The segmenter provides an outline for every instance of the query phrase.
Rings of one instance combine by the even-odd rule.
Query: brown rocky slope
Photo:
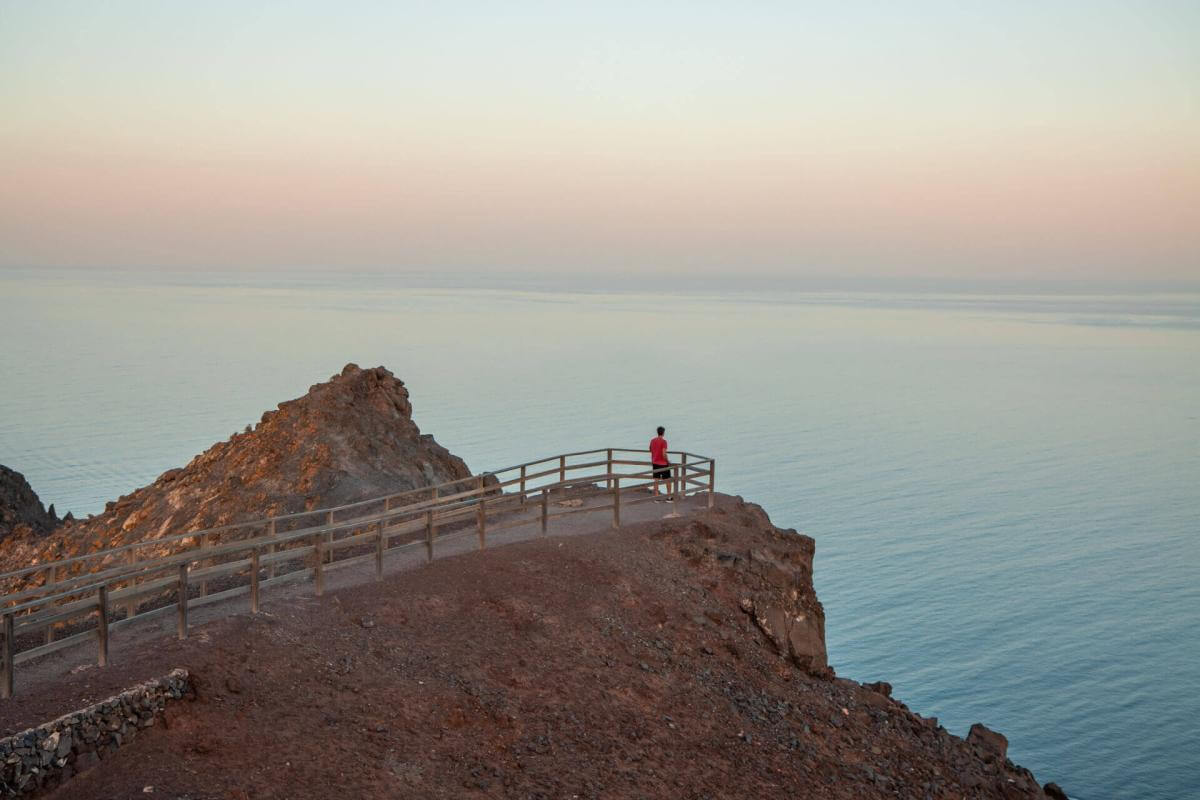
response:
[[[159,796],[178,798],[460,798],[1040,798],[1046,796],[1028,772],[1006,760],[1004,738],[978,728],[965,741],[904,707],[883,683],[863,684],[835,677],[824,664],[823,611],[811,588],[813,540],[773,526],[760,508],[721,495],[712,514],[630,525],[615,532],[538,539],[447,559],[319,598],[303,595],[267,604],[264,614],[237,616],[204,626],[185,642],[166,639],[133,664],[74,672],[65,686],[13,698],[2,723],[9,731],[64,710],[65,696],[94,698],[181,665],[196,677],[198,698],[57,791],[60,798]]]
[[[406,387],[385,368],[362,369],[351,363],[327,382],[315,385],[303,397],[279,404],[277,410],[266,412],[256,426],[208,449],[182,468],[167,471],[151,484],[107,504],[104,513],[63,525],[47,536],[29,528],[0,547],[0,571],[132,542],[319,507],[336,505],[470,476],[466,463],[417,429]]]

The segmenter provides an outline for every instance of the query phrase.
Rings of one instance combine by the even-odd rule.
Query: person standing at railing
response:
[[[657,436],[651,440],[649,445],[654,481],[653,492],[656,496],[660,494],[659,489],[660,482],[667,482],[669,495],[670,491],[670,462],[667,454],[668,448],[668,441],[664,438],[665,428],[660,425],[657,429]]]

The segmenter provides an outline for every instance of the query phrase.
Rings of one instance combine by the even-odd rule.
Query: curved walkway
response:
[[[552,516],[546,536],[557,537],[596,534],[612,530],[613,514],[608,495],[577,497],[573,491],[553,495],[549,503],[580,511],[567,516]],[[27,663],[15,675],[17,697],[80,669],[97,669],[95,642],[85,641]],[[139,653],[176,634],[174,616],[163,614],[110,633],[109,664],[128,663],[137,659]],[[622,526],[660,519],[674,515],[693,516],[708,511],[708,495],[698,494],[675,500],[638,503],[621,508]],[[487,533],[486,549],[541,537],[540,507],[533,504],[505,520],[505,528]],[[326,565],[325,592],[375,581],[375,564],[370,560]],[[423,540],[387,550],[384,557],[384,580],[393,580],[428,563]],[[475,527],[437,536],[434,558],[440,559],[480,552]],[[189,612],[191,626],[251,610],[249,596],[242,595],[206,605]],[[260,611],[269,614],[272,606],[315,594],[312,581],[298,581],[262,591]],[[9,701],[0,701],[0,728],[10,727]],[[623,497],[645,499],[645,489],[638,488],[620,492]],[[190,637],[206,637],[204,630],[191,630]]]

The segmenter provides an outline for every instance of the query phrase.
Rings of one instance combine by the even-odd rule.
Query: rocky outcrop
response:
[[[869,786],[844,786],[852,797],[894,796],[1038,798],[1066,796],[1056,784],[1040,787],[1031,772],[1007,759],[1007,738],[977,722],[964,740],[947,732],[934,718],[920,717],[892,696],[892,684],[882,681],[863,683],[836,677],[827,660],[824,611],[813,587],[814,540],[793,530],[776,528],[761,507],[733,497],[702,518],[661,522],[646,526],[653,531],[651,538],[667,542],[667,555],[680,557],[697,572],[707,598],[742,612],[767,653],[779,660],[773,674],[790,674],[810,685],[809,692],[827,694],[837,712],[821,718],[830,722],[829,733],[848,734],[856,743],[849,761],[841,764],[842,778],[853,782],[863,776],[848,773],[865,749],[874,765],[863,770]],[[921,761],[942,761],[931,780],[915,781],[911,769]],[[849,751],[835,744],[826,752],[831,761],[841,762]],[[729,636],[724,646],[737,660],[748,657]],[[955,782],[967,795],[946,791]],[[711,656],[717,652],[709,647],[701,651]],[[825,797],[843,796],[831,789]],[[812,722],[804,730],[817,728]]]
[[[59,521],[55,513],[53,505],[47,510],[22,474],[0,464],[0,541],[12,534],[23,536],[45,534],[59,525]]]
[[[1063,791],[1059,785],[1053,782],[1048,782],[1043,788],[1044,794],[1051,800],[1070,800],[1067,794]]]
[[[975,723],[968,732],[967,743],[975,748],[985,760],[998,760],[1003,761],[1007,756],[1008,741],[1004,735],[990,729],[981,723]]]
[[[265,412],[257,425],[209,448],[184,467],[164,472],[154,483],[108,504],[102,514],[61,526],[48,537],[9,541],[0,554],[0,569],[11,569],[137,541],[329,506],[467,477],[471,474],[466,464],[416,427],[406,386],[383,366],[365,370],[351,363],[327,382],[312,386],[305,396],[280,404],[276,410]]]
[[[762,507],[739,500],[732,509],[723,509],[705,519],[697,519],[672,534],[669,527],[660,536],[673,536],[680,551],[695,566],[704,570],[711,588],[730,598],[731,602],[748,615],[779,656],[813,676],[833,677],[827,661],[824,610],[815,593],[812,580],[815,543],[812,539],[791,529],[775,528]]]

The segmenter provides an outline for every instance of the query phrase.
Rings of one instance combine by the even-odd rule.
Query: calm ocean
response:
[[[892,681],[901,700],[961,735],[977,720],[1009,736],[1011,758],[1084,799],[1198,797],[1200,757],[1200,294],[1077,295],[843,293],[614,293],[532,289],[414,288],[395,278],[338,275],[156,276],[138,273],[0,271],[0,462],[23,472],[47,503],[84,515],[179,464],[350,363],[386,366],[409,384],[418,424],[479,471],[565,450],[645,442],[662,423],[673,446],[716,456],[719,488],[763,504],[777,524],[802,530],[817,539],[817,590],[826,607],[830,661],[847,678]]]

